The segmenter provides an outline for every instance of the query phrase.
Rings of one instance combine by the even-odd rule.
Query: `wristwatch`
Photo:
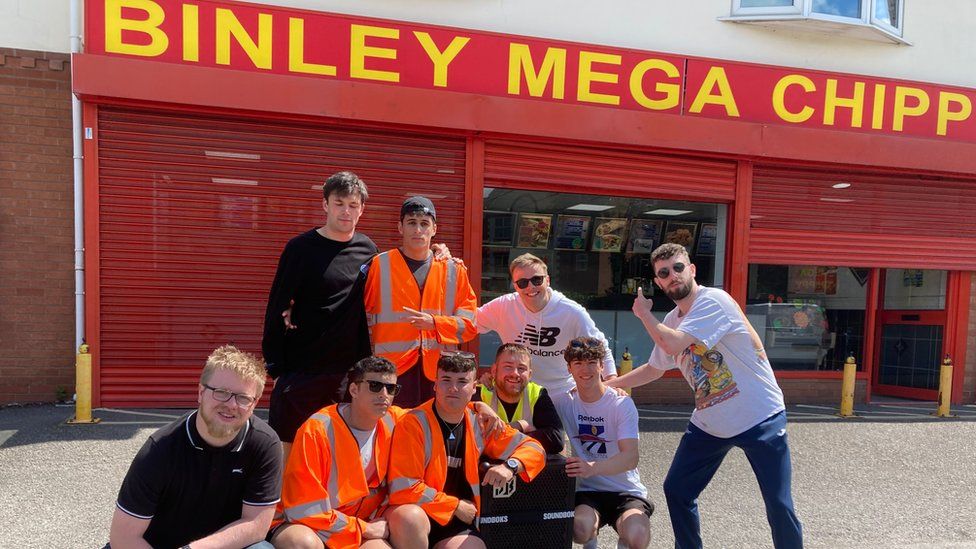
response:
[[[513,473],[517,474],[519,471],[520,463],[517,459],[509,458],[503,464],[510,469]]]

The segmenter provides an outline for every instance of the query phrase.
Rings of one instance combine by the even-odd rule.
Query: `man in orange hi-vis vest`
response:
[[[441,352],[456,350],[458,345],[477,336],[475,320],[477,302],[464,265],[454,261],[434,261],[430,247],[431,239],[437,232],[436,215],[433,203],[423,196],[410,196],[402,204],[398,229],[403,238],[401,247],[377,255],[368,267],[364,299],[374,354],[388,359],[396,365],[400,383],[403,387],[397,401],[400,406],[413,408],[433,396],[432,382]]]
[[[538,442],[506,425],[486,437],[467,406],[475,391],[476,379],[476,365],[472,354],[459,352],[442,356],[438,361],[434,385],[435,397],[403,416],[394,433],[391,453],[397,457],[389,466],[390,502],[404,516],[419,516],[427,518],[421,528],[414,528],[408,534],[413,537],[397,547],[435,547],[447,539],[452,547],[485,547],[475,529],[474,521],[480,509],[480,484],[502,487],[517,474],[525,481],[531,481],[545,466],[545,452]],[[502,464],[490,467],[479,484],[479,459],[483,456],[505,460]]]
[[[297,431],[285,471],[282,497],[268,538],[277,548],[298,547],[380,547],[400,546],[398,535],[424,525],[415,518],[385,507],[391,438],[396,421],[406,411],[391,404],[399,389],[395,366],[384,358],[371,356],[358,361],[349,372],[350,403],[329,405],[310,417]]]

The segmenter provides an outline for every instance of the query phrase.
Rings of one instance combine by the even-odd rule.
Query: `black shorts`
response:
[[[472,524],[467,524],[463,522],[454,515],[447,524],[443,526],[431,519],[430,522],[430,532],[428,536],[428,547],[433,547],[439,542],[457,535],[466,533],[480,538],[480,536]]]
[[[655,506],[648,500],[629,493],[583,491],[575,494],[575,506],[586,505],[596,510],[599,518],[599,527],[610,525],[615,529],[618,518],[626,511],[630,509],[637,509],[641,511],[648,517],[652,516]]]
[[[299,427],[313,414],[323,407],[342,401],[346,391],[345,381],[346,373],[336,374],[331,373],[321,374],[298,372],[286,372],[277,378],[271,394],[268,423],[278,435],[282,442],[292,443]]]

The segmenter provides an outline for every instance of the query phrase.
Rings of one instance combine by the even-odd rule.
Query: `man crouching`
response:
[[[390,466],[391,504],[400,505],[401,513],[425,516],[424,528],[412,530],[413,539],[397,547],[424,547],[485,548],[484,542],[477,535],[475,520],[480,508],[479,484],[502,486],[518,474],[525,481],[530,481],[545,467],[545,452],[538,442],[506,425],[486,437],[468,405],[475,390],[477,368],[472,353],[456,352],[442,355],[438,361],[434,386],[435,397],[405,415],[399,424],[393,438],[392,453],[397,457]],[[478,470],[481,455],[505,461],[488,470],[480,484]]]
[[[348,390],[351,402],[327,406],[311,416],[297,431],[285,470],[282,500],[269,537],[276,548],[368,547],[377,548],[399,546],[398,537],[417,527],[409,524],[410,517],[401,517],[396,509],[384,508],[383,503],[387,496],[387,473],[390,461],[390,444],[395,425],[405,410],[391,404],[399,391],[395,366],[385,358],[370,356],[357,362],[348,373]]]

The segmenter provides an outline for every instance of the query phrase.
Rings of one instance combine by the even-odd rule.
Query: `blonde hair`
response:
[[[245,380],[255,382],[257,389],[256,397],[260,397],[264,389],[266,378],[265,363],[252,354],[240,350],[232,345],[224,345],[214,350],[208,358],[202,372],[200,382],[207,385],[214,372],[221,370],[233,372]]]
[[[510,277],[516,268],[523,268],[533,266],[540,266],[546,275],[548,275],[548,269],[546,263],[540,258],[530,253],[525,253],[513,259],[510,265]]]

